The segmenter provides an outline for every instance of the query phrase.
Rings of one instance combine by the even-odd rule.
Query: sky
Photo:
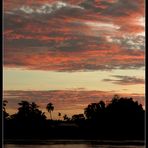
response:
[[[13,0],[4,0],[3,16],[4,24],[3,37],[4,35],[3,50],[3,98],[8,100],[7,111],[11,114],[17,111],[18,103],[22,100],[35,101],[45,113],[49,116],[45,108],[48,102],[52,102],[55,108],[53,112],[53,117],[57,119],[58,111],[69,116],[78,113],[83,113],[85,107],[90,103],[102,101],[109,102],[115,94],[125,97],[132,97],[144,106],[145,100],[145,5],[144,0],[69,0]]]

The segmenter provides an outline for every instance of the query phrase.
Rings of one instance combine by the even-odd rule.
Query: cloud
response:
[[[12,67],[20,67],[20,66],[28,69],[49,70],[62,71],[66,71],[97,70],[101,70],[124,69],[130,68],[133,69],[140,68],[144,65],[143,61],[144,57],[142,49],[137,51],[133,50],[132,49],[129,53],[128,49],[126,50],[120,49],[120,47],[115,45],[109,46],[111,47],[102,44],[98,50],[98,47],[90,44],[87,48],[95,48],[92,50],[84,50],[83,48],[80,50],[73,51],[69,51],[66,49],[64,49],[68,51],[52,51],[48,50],[44,47],[44,51],[41,51],[39,47],[39,49],[33,48],[26,52],[25,48],[20,50],[15,50],[14,48],[13,52],[8,49],[6,50],[5,54],[4,62],[5,66]],[[14,54],[14,50],[15,52],[17,54]]]
[[[106,38],[108,41],[109,42],[113,43],[118,44],[123,47],[129,49],[140,50],[144,50],[145,48],[145,37],[141,35],[136,35],[138,36],[126,36],[120,37],[110,36],[106,36]]]
[[[140,20],[144,17],[142,11],[144,8],[142,3],[140,0],[127,2],[126,0],[122,1],[121,0],[117,1],[113,0],[109,1],[95,0],[91,1],[85,0],[55,1],[51,0],[35,1],[21,1],[13,0],[15,1],[6,0],[4,7],[6,7],[4,14],[4,66],[13,68],[17,67],[21,68],[39,70],[68,71],[102,70],[123,69],[139,68],[144,67],[144,36],[137,34],[144,31],[144,27]],[[125,14],[118,13],[114,13],[120,11]]]
[[[64,0],[60,1],[56,0],[30,0],[32,1],[28,0],[20,0],[22,1],[17,0],[13,0],[13,2],[10,0],[6,0],[4,4],[4,8],[5,10],[9,10],[13,9],[17,7],[17,8],[22,6],[22,5],[37,6],[49,3],[49,4],[56,3],[67,3],[73,5],[77,5],[85,0]]]
[[[131,1],[125,0],[119,0],[115,1],[114,3],[111,3],[107,2],[101,2],[105,4],[106,3],[107,6],[108,4],[108,7],[102,12],[104,15],[108,15],[117,17],[131,15],[129,14],[140,10],[141,6],[140,8],[141,4],[140,6],[140,1],[136,1],[132,0]]]
[[[143,10],[144,6],[144,2],[143,0],[139,0],[135,1],[133,0],[127,1],[129,0],[93,0],[89,1],[91,0],[86,0],[79,5],[82,6],[86,9],[88,9],[97,13],[101,13],[102,15],[114,17],[123,17],[128,16],[134,13],[144,14]]]
[[[50,14],[55,12],[63,8],[78,9],[84,9],[84,8],[77,5],[73,5],[66,3],[65,3],[61,1],[56,1],[58,2],[55,2],[51,4],[46,3],[40,6],[36,6],[32,7],[28,6],[23,6],[19,8],[14,9],[14,12],[11,14],[16,13],[20,13],[33,14],[37,13],[38,14]],[[6,13],[11,13],[8,11],[6,11]]]
[[[115,84],[124,85],[131,85],[144,84],[144,79],[135,77],[133,76],[134,77],[130,76],[123,76],[117,75],[113,75],[111,76],[117,79],[105,79],[102,81],[111,82]]]
[[[132,0],[115,0],[107,1],[101,0],[97,1],[93,0],[91,1],[87,0],[80,4],[84,7],[84,8],[90,10],[93,14],[98,15],[98,20],[99,18],[99,17],[103,18],[104,22],[111,22],[115,24],[120,26],[120,31],[123,33],[130,33],[134,34],[135,32],[139,32],[144,30],[144,26],[143,28],[144,23],[144,21],[142,26],[138,23],[138,19],[140,20],[145,15],[144,12],[144,5],[145,5],[143,0],[136,0],[138,1]]]

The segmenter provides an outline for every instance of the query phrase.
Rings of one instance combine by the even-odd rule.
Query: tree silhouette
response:
[[[38,105],[34,102],[29,103],[28,101],[22,101],[18,103],[19,105],[18,111],[16,114],[9,116],[8,120],[4,120],[5,125],[4,128],[5,135],[8,139],[12,137],[22,138],[29,137],[35,137],[42,138],[43,135],[46,138],[60,138],[64,136],[64,138],[83,138],[112,139],[110,140],[119,139],[123,139],[127,140],[132,139],[139,139],[144,140],[144,118],[145,112],[141,105],[137,101],[133,101],[133,99],[125,97],[125,98],[115,95],[110,103],[106,104],[102,101],[96,103],[92,103],[87,106],[84,110],[84,114],[75,114],[70,118],[65,114],[63,117],[65,122],[61,121],[52,121],[52,117],[51,113],[54,109],[53,103],[48,103],[46,108],[50,114],[51,120],[46,120],[45,114],[40,110]],[[6,112],[6,107],[7,101],[3,101],[3,112]],[[59,118],[61,115],[61,113],[58,113]],[[85,119],[84,115],[87,117]]]
[[[113,98],[111,103],[107,105],[107,108],[106,109],[108,113],[109,114],[115,118],[120,114],[121,115],[117,118],[121,118],[119,119],[124,120],[128,118],[128,120],[133,119],[131,118],[136,118],[140,115],[143,114],[144,111],[141,104],[137,104],[139,103],[137,101],[133,101],[133,99],[131,98],[125,98],[127,97],[123,98],[122,97],[118,99]]]
[[[34,102],[33,101],[30,105],[31,111],[33,112],[37,111],[39,106]]]
[[[116,99],[113,98],[111,103],[109,105],[108,103],[107,110],[109,110],[109,112],[119,113],[123,113],[129,115],[129,113],[136,113],[143,112],[143,109],[141,104],[137,104],[139,103],[137,101],[133,101],[133,99],[131,98],[124,98],[120,97],[122,98]]]
[[[145,112],[143,109],[141,104],[138,104],[138,102],[133,100],[132,98],[125,97],[125,98],[115,95],[109,104],[105,105],[106,104],[102,101],[101,101],[98,103],[92,103],[87,106],[84,110],[84,113],[87,119],[89,125],[96,130],[102,135],[104,134],[105,138],[108,135],[110,138],[112,135],[112,133],[114,133],[114,137],[127,138],[125,137],[142,138],[144,137],[144,116]]]
[[[105,109],[105,103],[102,101],[98,102],[100,103],[92,103],[87,106],[84,110],[84,113],[88,120],[89,119],[96,119],[98,117],[99,113],[103,112]]]
[[[58,114],[60,120],[61,115],[60,111]]]
[[[6,106],[8,102],[7,100],[3,100],[3,117],[5,121],[9,116],[9,115],[6,111]]]
[[[83,114],[75,114],[77,115],[73,115],[72,118],[73,121],[80,121],[85,120],[85,118]]]
[[[142,134],[144,137],[143,131],[144,133],[144,111],[141,104],[138,104],[138,102],[132,100],[134,99],[126,97],[124,98],[122,97],[117,99],[113,98],[110,104],[107,105],[106,110],[106,117],[107,121],[105,122],[110,123],[111,128],[109,129],[111,134],[111,132],[113,132],[120,136],[120,137],[124,135],[128,136],[132,137],[133,136],[138,135],[142,137]],[[128,135],[127,134],[128,132]]]
[[[19,103],[17,104],[21,107],[18,108],[18,111],[17,116],[22,119],[24,119],[28,118],[28,117],[30,114],[30,103],[27,101],[22,101]]]
[[[5,109],[7,103],[9,102],[7,100],[3,100],[3,111],[6,111],[6,107]]]
[[[21,107],[18,108],[18,112],[12,116],[14,118],[20,121],[27,122],[42,121],[46,119],[45,113],[39,110],[38,108],[39,106],[34,102],[30,103],[27,101],[22,101],[19,103],[17,104]]]
[[[48,103],[46,107],[47,110],[50,114],[50,118],[52,121],[52,114],[51,113],[54,109],[54,107],[52,103]]]
[[[65,121],[69,121],[70,120],[66,114],[63,116],[64,120]]]

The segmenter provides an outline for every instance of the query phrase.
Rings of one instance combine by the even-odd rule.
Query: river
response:
[[[107,141],[106,143],[101,141],[95,141],[89,140],[91,141],[81,140],[61,140],[55,141],[57,140],[53,140],[47,141],[49,140],[44,140],[34,141],[30,140],[30,142],[26,144],[24,140],[24,142],[20,141],[14,141],[15,144],[9,141],[7,144],[4,144],[3,148],[145,148],[145,146],[139,142],[135,141],[131,143],[132,142],[126,141],[115,142]]]

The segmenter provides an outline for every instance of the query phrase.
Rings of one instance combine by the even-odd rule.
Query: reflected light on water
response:
[[[110,145],[105,145],[89,144],[55,144],[39,145],[24,145],[20,144],[22,145],[18,144],[6,144],[5,143],[4,148],[34,148],[32,147],[37,148],[144,148],[144,146],[138,146],[132,145],[128,146],[130,145],[123,146],[119,145],[118,146]]]

